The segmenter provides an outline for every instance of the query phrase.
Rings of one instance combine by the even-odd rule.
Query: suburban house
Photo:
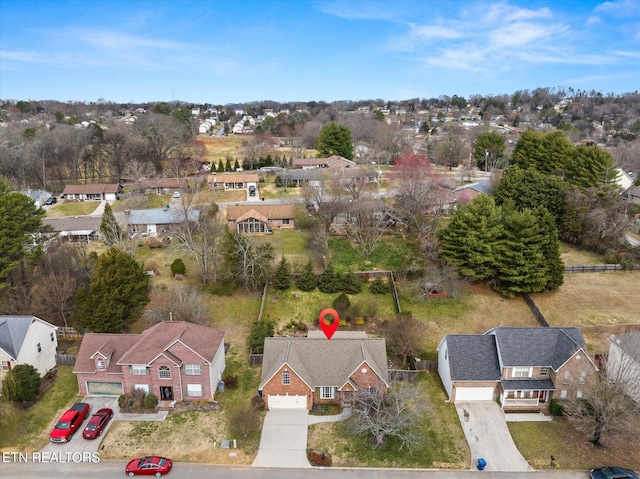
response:
[[[551,399],[579,399],[598,370],[588,354],[580,328],[540,327],[498,327],[490,330],[484,334],[456,335],[445,335],[438,347],[438,371],[451,402],[499,400],[504,410],[536,410],[544,408]]]
[[[119,395],[139,389],[156,396],[162,401],[213,400],[225,368],[224,331],[197,324],[179,321],[163,321],[139,334],[86,333],[83,338],[74,368],[81,395]]]
[[[209,188],[215,190],[249,190],[252,186],[257,189],[259,181],[259,175],[256,173],[214,173],[208,176],[208,180]]]
[[[625,193],[624,191],[624,195],[629,202],[636,204],[640,204],[640,186],[631,186]]]
[[[640,331],[636,331],[617,335],[611,335],[609,351],[606,368],[607,375],[610,380],[616,382],[621,382],[627,388],[627,392],[636,402],[640,403]]]
[[[466,184],[459,187],[454,190],[454,195],[457,203],[465,204],[471,201],[481,194],[491,194],[492,190],[491,180],[488,178],[477,182]]]
[[[30,364],[43,376],[56,365],[57,337],[56,333],[57,327],[35,316],[0,316],[0,359],[1,363],[0,374],[0,383],[4,378],[5,374],[15,366],[21,364]]]
[[[304,169],[327,168],[331,169],[352,168],[356,168],[357,166],[355,162],[337,155],[334,155],[327,158],[292,158],[292,169]]]
[[[100,229],[102,218],[101,216],[95,216],[85,215],[85,216],[50,218],[43,219],[42,224],[50,227],[50,229],[46,234],[51,237],[57,237],[64,241],[73,242],[89,242],[93,239],[97,239],[101,236]]]
[[[103,201],[101,200],[113,201],[117,200],[122,193],[122,185],[118,184],[83,184],[81,185],[67,185],[63,190],[62,195],[65,200],[96,201]]]
[[[127,232],[131,235],[137,234],[143,236],[156,236],[160,234],[168,233],[175,229],[176,226],[185,222],[185,212],[183,209],[169,208],[159,208],[157,209],[131,210],[125,213]],[[199,221],[200,215],[200,210],[187,210],[187,217],[189,222],[195,222]]]
[[[145,179],[141,181],[141,187],[145,194],[150,194],[165,195],[173,193],[174,191],[184,189],[188,187],[188,178],[151,178],[149,179]]]
[[[295,204],[254,204],[252,205],[231,205],[227,207],[227,221],[229,228],[236,231],[241,234],[263,234],[271,232],[275,228],[289,228],[293,229],[295,226]]]
[[[357,391],[377,389],[386,392],[389,384],[385,340],[381,338],[368,338],[364,332],[336,332],[329,341],[321,331],[310,331],[306,338],[269,337],[265,339],[261,381],[258,390],[269,409],[286,408],[302,408],[311,409],[314,404],[336,403],[341,404],[352,404]]]
[[[36,207],[40,207],[44,206],[46,201],[50,198],[54,196],[51,192],[44,190],[39,189],[35,190],[30,189],[26,190],[23,190],[19,192],[29,197],[33,200]]]

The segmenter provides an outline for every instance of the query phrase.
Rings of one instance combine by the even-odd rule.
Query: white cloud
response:
[[[552,17],[552,13],[550,9],[546,7],[536,10],[532,10],[518,7],[504,3],[499,3],[490,6],[487,12],[482,19],[483,21],[493,23],[514,22],[537,19],[547,19]]]

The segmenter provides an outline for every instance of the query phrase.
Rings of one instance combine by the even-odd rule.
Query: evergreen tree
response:
[[[115,248],[111,248],[106,252],[100,255],[88,286],[79,290],[76,296],[76,314],[75,321],[80,331],[87,329],[93,332],[116,333],[123,332],[134,321],[139,317],[141,310],[148,301],[148,290],[149,278],[145,273],[142,265],[126,254]]]
[[[340,290],[346,293],[351,294],[357,294],[361,292],[362,288],[362,282],[361,278],[357,275],[350,272],[339,275]]]
[[[225,165],[225,172],[230,172],[232,171],[231,162],[229,157],[227,157]]]
[[[312,291],[316,288],[318,280],[316,275],[313,270],[313,263],[310,258],[308,262],[305,266],[302,273],[297,277],[296,281],[296,285],[300,290],[305,291]]]
[[[335,270],[332,263],[329,263],[321,274],[318,278],[318,287],[322,292],[329,293],[334,293],[340,291],[342,288],[341,279],[341,275],[337,272]]]
[[[523,169],[532,168],[544,173],[563,175],[572,157],[574,148],[563,132],[558,130],[544,134],[530,130],[523,132],[515,146],[512,155],[510,163],[518,166]]]
[[[591,144],[589,145],[580,145],[575,148],[572,157],[567,166],[566,179],[571,183],[581,188],[586,188],[599,186],[605,184],[615,184],[618,175],[615,161],[609,153],[601,149],[596,145]]]
[[[240,166],[237,158],[236,157],[234,164],[234,171],[238,171],[240,168]]]
[[[7,400],[15,402],[20,402],[29,401],[35,398],[39,392],[41,383],[41,377],[37,370],[30,364],[18,364],[6,373],[2,383],[2,393]]]
[[[495,249],[500,229],[500,221],[501,209],[495,205],[493,198],[487,195],[480,195],[467,205],[458,207],[452,216],[448,225],[437,233],[439,244],[440,257],[456,265],[462,275],[480,280],[491,278],[495,273]]]
[[[223,161],[221,158],[218,163],[217,172],[224,172],[225,170],[224,166]]]
[[[334,155],[338,155],[349,160],[353,160],[353,143],[351,133],[347,126],[331,122],[324,126],[319,133],[316,143],[316,149],[320,157],[328,157]]]
[[[290,270],[289,265],[284,255],[283,255],[280,262],[278,267],[275,273],[274,285],[277,290],[285,290],[289,289],[291,285],[291,281]]]
[[[116,220],[110,205],[107,201],[104,210],[100,227],[100,230],[103,236],[105,243],[109,246],[116,244],[119,244],[123,237],[123,232]]]
[[[561,258],[560,249],[560,243],[558,237],[558,231],[553,217],[544,207],[539,207],[534,210],[539,226],[542,232],[544,240],[541,246],[541,248],[545,263],[545,272],[546,280],[545,289],[549,290],[554,289],[562,285],[564,281],[564,264]]]

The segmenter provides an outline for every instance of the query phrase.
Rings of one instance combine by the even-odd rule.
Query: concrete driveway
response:
[[[457,412],[470,448],[472,461],[471,468],[476,469],[478,458],[483,458],[487,461],[486,471],[532,471],[533,469],[522,456],[514,443],[507,426],[504,413],[497,403],[486,401],[488,402],[478,402],[456,403]]]
[[[304,409],[273,409],[267,411],[263,425],[258,453],[252,465],[254,467],[303,468],[311,468],[306,456],[307,441],[308,411]]]

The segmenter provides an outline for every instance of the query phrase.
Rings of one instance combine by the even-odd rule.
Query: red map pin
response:
[[[339,315],[334,309],[328,308],[323,310],[320,314],[319,319],[319,324],[327,339],[331,339],[331,338],[336,331],[338,327],[339,323]],[[326,316],[333,316],[333,322],[331,322],[330,318],[326,318]]]

